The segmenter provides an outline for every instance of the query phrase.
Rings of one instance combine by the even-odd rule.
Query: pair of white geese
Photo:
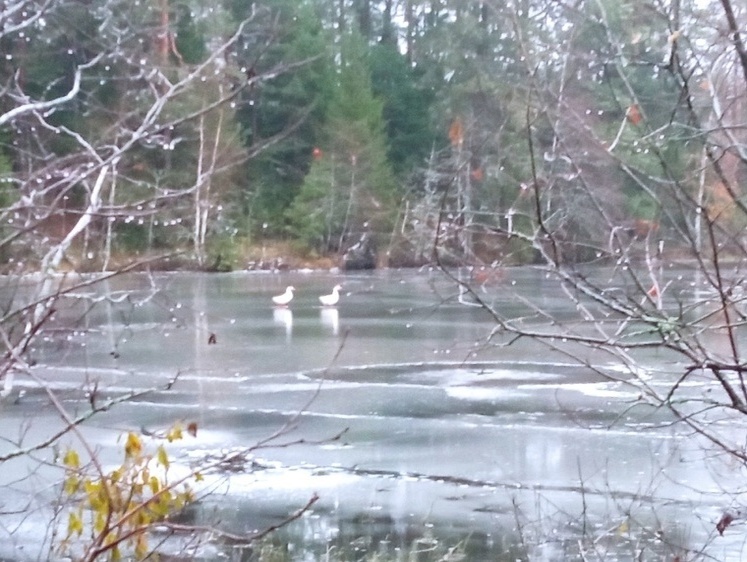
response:
[[[334,306],[339,302],[340,296],[339,292],[342,288],[340,284],[334,286],[331,294],[318,296],[319,300],[323,306]],[[294,286],[288,286],[283,294],[277,295],[272,297],[272,301],[277,305],[282,306],[288,305],[293,298]]]

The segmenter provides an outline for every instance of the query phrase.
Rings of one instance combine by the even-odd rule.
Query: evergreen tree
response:
[[[292,234],[308,248],[320,252],[327,252],[338,244],[340,233],[339,227],[344,221],[346,208],[342,192],[335,187],[335,163],[332,157],[325,157],[320,153],[312,164],[299,193],[286,213],[289,223],[293,226]]]
[[[668,68],[666,47],[668,32],[666,22],[640,10],[634,1],[615,2],[601,1],[584,7],[584,11],[562,15],[573,25],[567,34],[563,73],[547,71],[553,93],[548,91],[548,116],[554,130],[542,148],[550,154],[546,167],[548,175],[558,177],[559,173],[571,173],[567,165],[556,159],[559,155],[573,162],[579,205],[571,205],[559,190],[547,206],[576,208],[577,214],[566,213],[565,230],[587,239],[606,239],[608,230],[637,221],[661,221],[665,214],[669,223],[682,222],[676,205],[667,193],[683,174],[683,167],[690,151],[678,140],[690,125],[686,121],[680,85]],[[552,46],[545,44],[544,48],[548,53]]]
[[[175,43],[176,51],[182,62],[190,64],[195,64],[203,61],[207,55],[207,49],[205,37],[205,31],[195,20],[194,14],[188,5],[180,4],[177,11],[176,18],[177,22],[176,29],[176,38]]]
[[[267,18],[260,18],[247,40],[256,44],[270,43],[260,60],[255,60],[257,47],[247,47],[246,53],[240,52],[239,57],[250,76],[258,72],[269,72],[284,65],[297,65],[292,69],[254,85],[243,94],[238,116],[243,132],[246,146],[252,151],[262,150],[247,166],[247,180],[243,188],[244,212],[251,221],[250,228],[256,230],[264,224],[270,225],[266,233],[276,235],[284,231],[284,213],[297,194],[311,164],[314,148],[317,144],[323,118],[331,95],[330,90],[333,80],[326,34],[311,2],[298,3],[294,0],[272,0]]]
[[[323,208],[325,201],[334,201],[335,212],[331,213],[328,241],[323,251],[340,250],[353,243],[364,233],[371,233],[380,244],[385,241],[390,232],[399,202],[400,194],[388,157],[382,101],[373,95],[366,46],[360,35],[354,32],[345,38],[342,48],[336,88],[329,108],[322,151],[318,158],[328,160],[326,165],[318,164],[313,175],[307,176],[298,198],[294,202],[288,215],[293,229],[302,229],[303,218],[311,215],[315,209]],[[343,206],[344,212],[336,212]]]
[[[389,146],[389,158],[393,168],[398,176],[403,176],[413,169],[423,165],[436,139],[431,120],[431,106],[434,100],[434,92],[418,84],[419,76],[408,66],[405,56],[397,50],[396,45],[382,43],[372,47],[370,57],[373,93],[383,101],[383,110]]]

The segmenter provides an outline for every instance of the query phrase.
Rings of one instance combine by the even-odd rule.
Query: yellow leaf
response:
[[[625,534],[629,532],[629,525],[628,520],[624,521],[619,525],[617,530],[619,535]]]
[[[63,463],[67,466],[71,468],[80,468],[80,461],[78,453],[74,450],[68,449],[65,454],[63,458]]]
[[[145,558],[148,553],[148,545],[146,536],[144,534],[140,534],[136,539],[135,554],[137,558],[141,560]]]
[[[152,492],[154,494],[158,493],[160,489],[161,488],[160,483],[157,477],[153,476],[150,480],[149,484]]]
[[[181,425],[177,423],[170,429],[166,436],[168,441],[171,442],[182,439],[183,438],[183,434]]]
[[[167,505],[163,502],[158,502],[153,505],[151,509],[153,513],[157,518],[162,519],[169,515],[169,509]]]
[[[140,455],[142,451],[142,442],[138,435],[134,433],[130,432],[128,434],[125,446],[125,450],[126,458],[131,458],[136,457]]]
[[[106,495],[102,493],[103,487],[101,483],[95,483],[89,480],[84,481],[84,489],[87,496],[90,507],[95,510],[101,509],[105,503],[103,499]]]
[[[106,536],[104,540],[104,545],[107,546],[113,545],[115,544],[117,540],[117,535],[113,532],[109,532]]]
[[[80,482],[79,478],[75,475],[72,475],[65,479],[64,486],[64,490],[65,494],[69,495],[73,495],[77,492],[79,488]]]
[[[121,468],[117,468],[119,469],[116,469],[111,473],[109,478],[112,483],[116,483],[121,479],[123,471]]]
[[[196,482],[200,482],[204,480],[204,478],[200,471],[194,473],[194,477]]]
[[[152,523],[152,519],[149,514],[145,509],[139,509],[136,513],[135,520],[135,525],[141,527],[147,526]]]
[[[108,503],[112,504],[111,511],[118,511],[121,507],[121,505],[124,500],[123,495],[126,492],[120,487],[111,485],[106,487],[106,489],[102,489],[99,497]]]
[[[165,517],[169,514],[172,497],[170,492],[166,489],[161,495],[156,502],[152,507],[153,513],[159,517]]]
[[[69,514],[68,525],[68,536],[76,533],[80,536],[83,531],[83,524],[81,516],[78,513],[72,512]]]
[[[104,529],[106,525],[107,518],[103,512],[97,512],[95,521],[94,525],[94,529],[97,533],[101,533]]]
[[[166,450],[163,446],[159,446],[157,452],[157,459],[159,463],[167,469],[168,469],[170,464]]]

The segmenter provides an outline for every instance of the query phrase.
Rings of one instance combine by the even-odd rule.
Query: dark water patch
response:
[[[273,540],[289,547],[289,560],[302,560],[345,544],[359,544],[361,555],[379,552],[379,545],[383,544],[389,557],[416,542],[463,548],[471,560],[549,559],[554,560],[584,559],[581,553],[587,549],[605,553],[605,560],[624,561],[637,559],[635,553],[644,547],[650,555],[670,555],[674,544],[687,544],[687,539],[679,525],[667,512],[692,513],[694,503],[678,500],[671,501],[667,508],[662,508],[662,500],[651,495],[622,492],[615,495],[613,503],[629,506],[624,512],[611,511],[607,519],[598,517],[610,498],[608,490],[564,486],[539,488],[506,483],[411,473],[326,467],[307,467],[302,470],[322,478],[353,474],[357,478],[345,484],[360,491],[370,489],[355,483],[377,481],[378,492],[362,502],[337,503],[335,488],[319,488],[320,501],[301,519],[283,528]],[[206,517],[242,524],[232,529],[237,532],[250,532],[286,517],[288,513],[261,494],[251,494],[243,501],[237,501],[237,495],[219,505],[209,501],[193,512],[194,522],[204,522]],[[425,511],[415,503],[396,505],[394,489],[408,490],[427,485],[432,503]],[[656,539],[663,526],[670,544]],[[285,478],[291,482],[297,469],[291,469]],[[564,497],[576,499],[572,509]],[[597,515],[585,514],[586,508],[593,509]],[[442,494],[442,507],[434,510]],[[542,524],[534,518],[543,512]],[[279,472],[275,467],[267,472]],[[304,496],[295,494],[298,501]]]

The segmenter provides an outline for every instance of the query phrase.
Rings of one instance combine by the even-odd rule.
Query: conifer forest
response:
[[[101,271],[170,256],[165,266],[227,270],[265,266],[251,250],[281,241],[288,253],[313,258],[340,256],[357,244],[367,246],[370,266],[416,266],[439,260],[446,264],[509,265],[540,262],[550,243],[572,262],[608,259],[652,235],[670,249],[693,255],[717,245],[738,253],[746,215],[741,187],[745,176],[744,119],[747,72],[743,5],[729,0],[711,1],[412,0],[227,0],[211,4],[188,0],[19,0],[3,3],[0,14],[0,169],[3,267],[7,272],[46,269]]]

